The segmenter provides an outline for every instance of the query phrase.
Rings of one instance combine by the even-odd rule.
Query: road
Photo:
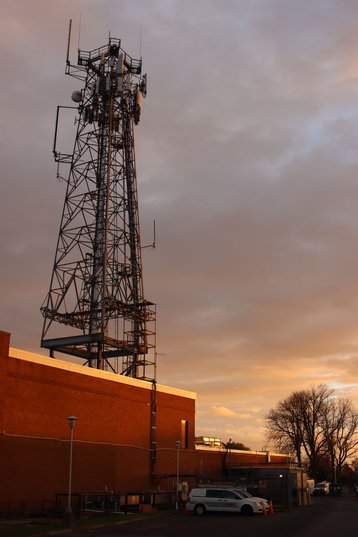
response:
[[[94,528],[72,532],[70,537],[83,537],[91,535],[95,537],[181,537],[185,535],[189,537],[239,537],[290,537],[346,537],[355,535],[358,527],[358,498],[352,497],[333,498],[329,497],[313,498],[312,506],[299,508],[267,516],[252,516],[246,517],[233,514],[209,514],[200,517],[192,514],[185,514],[173,512],[163,512],[156,516],[143,519],[110,527]]]

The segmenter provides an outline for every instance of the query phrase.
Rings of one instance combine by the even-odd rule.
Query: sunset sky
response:
[[[143,250],[145,297],[157,304],[158,383],[197,392],[197,433],[242,442],[256,450],[265,447],[265,413],[293,391],[324,382],[358,404],[358,0],[0,0],[1,124],[1,197],[0,330],[11,332],[11,346],[46,355],[39,345],[42,325],[40,306],[48,291],[66,185],[57,180],[52,151],[56,105],[68,105],[77,81],[64,75],[68,22],[73,19],[72,63],[76,60],[77,46],[88,51],[108,43],[108,35],[122,39],[122,46],[134,59],[143,54],[143,71],[148,73],[148,95],[144,102],[141,122],[136,129],[136,150],[143,245],[152,242],[152,222],[156,220],[157,248]]]

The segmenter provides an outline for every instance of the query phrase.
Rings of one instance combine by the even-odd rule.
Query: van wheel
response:
[[[245,504],[247,505],[243,505],[241,509],[241,513],[244,515],[249,515],[253,514],[253,510],[252,506]]]
[[[197,504],[194,509],[195,514],[198,515],[204,515],[206,511],[206,509],[204,505],[202,504]]]

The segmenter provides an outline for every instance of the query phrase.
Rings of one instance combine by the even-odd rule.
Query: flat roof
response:
[[[210,446],[199,444],[195,444],[195,450],[199,450],[213,452],[229,452],[233,454],[239,453],[254,456],[258,455],[262,456],[266,456],[268,455],[274,457],[284,457],[289,458],[290,456],[285,453],[278,453],[267,450],[262,451],[258,450],[249,450],[229,449],[229,450],[225,447],[214,446]],[[281,464],[274,462],[269,464],[273,465],[276,464]],[[242,463],[245,464],[247,463]]]
[[[9,352],[9,356],[13,358],[46,366],[67,371],[74,373],[102,379],[105,380],[133,386],[151,390],[153,386],[151,382],[129,377],[115,373],[72,363],[67,361],[49,357],[10,347]],[[159,392],[190,399],[196,399],[196,393],[159,384],[156,384],[156,388]]]

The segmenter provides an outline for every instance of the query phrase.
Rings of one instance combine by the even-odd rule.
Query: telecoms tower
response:
[[[134,136],[134,127],[140,120],[142,97],[146,95],[147,87],[146,75],[141,74],[142,62],[132,58],[123,50],[119,39],[109,38],[108,44],[92,51],[78,50],[78,65],[72,65],[69,60],[71,26],[70,22],[66,67],[67,74],[82,82],[83,88],[72,93],[73,107],[58,107],[53,152],[57,166],[68,165],[67,187],[49,292],[41,308],[44,319],[41,346],[48,349],[52,357],[56,351],[82,358],[86,365],[100,369],[108,369],[130,377],[151,381],[155,380],[155,305],[144,299]],[[59,112],[64,108],[75,108],[77,128],[73,151],[69,154],[58,152],[57,147]]]

